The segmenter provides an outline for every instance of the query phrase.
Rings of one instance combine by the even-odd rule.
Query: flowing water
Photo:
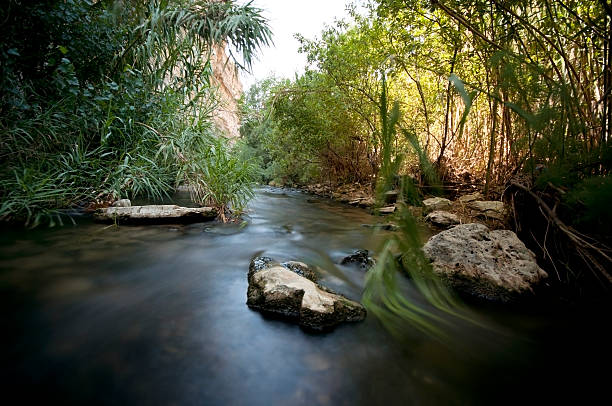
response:
[[[213,223],[178,226],[109,227],[81,219],[78,226],[29,231],[4,230],[0,238],[1,380],[4,399],[19,399],[18,404],[44,404],[312,405],[498,404],[579,397],[584,400],[600,392],[607,373],[595,374],[592,366],[607,361],[610,336],[602,325],[611,324],[605,308],[598,312],[579,310],[509,309],[473,304],[474,315],[494,329],[465,326],[453,329],[457,344],[440,343],[433,337],[392,338],[371,314],[364,322],[340,326],[330,333],[311,334],[288,322],[268,317],[246,307],[247,271],[251,257],[261,253],[279,260],[303,260],[321,265],[321,283],[359,301],[366,276],[361,269],[333,265],[357,247],[375,251],[389,234],[361,226],[381,221],[365,211],[293,192],[262,188],[250,205],[246,225]]]

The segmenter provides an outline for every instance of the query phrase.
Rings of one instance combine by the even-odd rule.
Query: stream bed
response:
[[[359,248],[377,251],[389,233],[361,226],[381,222],[366,211],[293,191],[263,188],[249,206],[245,224],[204,223],[191,225],[133,226],[110,227],[79,218],[78,225],[53,229],[15,230],[3,229],[0,239],[1,383],[5,399],[21,399],[17,404],[57,404],[264,405],[367,405],[526,404],[574,399],[584,404],[607,392],[610,372],[596,373],[598,364],[608,370],[610,363],[609,309],[548,306],[512,308],[470,303],[473,313],[491,328],[468,326],[451,329],[456,336],[456,346],[422,335],[399,339],[391,336],[371,314],[361,323],[345,324],[326,334],[312,334],[293,324],[263,315],[246,307],[247,271],[252,256],[265,255],[278,260],[299,260],[322,265],[320,283],[359,301],[364,287],[365,271],[337,265],[342,257]]]

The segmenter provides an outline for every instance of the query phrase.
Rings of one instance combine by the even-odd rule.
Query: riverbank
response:
[[[475,188],[465,188],[470,193],[454,193],[455,199],[451,200],[432,196],[426,196],[422,206],[404,205],[418,222],[427,226],[433,234],[452,225],[477,222],[485,225],[492,230],[511,227],[511,209],[499,201],[485,200],[483,194]],[[374,188],[373,184],[351,183],[347,184],[337,183],[317,183],[304,185],[292,185],[289,189],[295,189],[316,196],[330,199],[344,204],[369,210],[373,214],[381,214],[383,222],[393,222],[393,214],[402,202],[398,200],[399,191],[392,192],[387,196],[382,208],[378,207],[374,193]],[[281,188],[285,187],[271,181],[269,186]]]

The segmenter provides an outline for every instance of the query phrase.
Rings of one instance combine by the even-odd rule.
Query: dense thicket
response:
[[[209,116],[216,102],[209,57],[214,45],[227,41],[242,55],[237,62],[249,65],[254,51],[269,41],[270,32],[259,10],[250,6],[237,6],[232,1],[214,2],[200,0],[148,1],[126,0],[42,0],[26,2],[7,0],[0,7],[0,183],[0,219],[24,221],[31,225],[60,218],[57,209],[85,203],[103,203],[117,198],[138,195],[160,198],[183,181],[197,186],[197,196],[202,203],[240,206],[250,194],[251,169],[228,154],[226,143],[216,135]]]
[[[610,242],[611,213],[606,206],[612,195],[612,182],[609,176],[612,158],[611,51],[610,7],[603,1],[552,1],[548,0],[480,1],[379,0],[367,2],[366,13],[352,11],[352,18],[325,29],[317,40],[300,38],[311,67],[290,83],[271,80],[253,89],[244,106],[250,112],[243,132],[251,155],[259,156],[265,167],[264,176],[286,183],[323,181],[374,183],[375,178],[384,179],[385,162],[401,163],[396,169],[399,174],[410,174],[422,187],[429,184],[421,169],[430,163],[448,192],[465,184],[480,186],[489,197],[504,196],[515,209],[515,227],[562,278],[583,273],[594,275],[604,283],[610,283],[610,253],[600,242]],[[398,129],[389,134],[381,113],[382,78],[386,78],[388,106],[397,101],[399,118]],[[575,252],[586,261],[577,265],[572,263]],[[600,243],[583,235],[595,236]]]

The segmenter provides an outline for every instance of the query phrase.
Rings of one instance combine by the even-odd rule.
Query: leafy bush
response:
[[[0,218],[35,225],[45,222],[56,224],[60,208],[75,205],[102,204],[116,198],[143,195],[156,200],[165,196],[179,183],[202,176],[217,176],[211,166],[225,164],[234,165],[231,173],[241,170],[238,163],[211,151],[227,150],[220,141],[213,145],[208,141],[215,136],[210,117],[216,96],[211,82],[210,53],[214,44],[227,40],[241,53],[243,62],[248,66],[256,49],[270,40],[270,32],[260,10],[249,5],[238,6],[231,2],[211,3],[205,0],[136,2],[63,0],[22,2],[11,0],[0,11],[0,131],[0,198]],[[225,180],[243,183],[235,189],[242,195],[235,198],[229,195],[234,189],[219,194],[214,204],[239,206],[248,194],[239,188],[249,184],[236,175]]]

